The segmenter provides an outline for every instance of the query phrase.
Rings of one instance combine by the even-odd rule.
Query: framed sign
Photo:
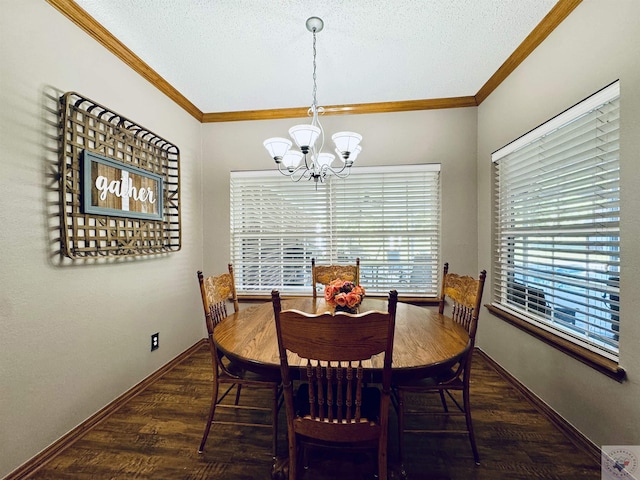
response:
[[[81,193],[83,213],[89,213],[134,218],[163,219],[163,178],[151,172],[115,161],[103,156],[84,150],[82,156],[81,170],[82,174],[82,189]]]
[[[60,253],[72,259],[113,258],[161,255],[179,251],[181,246],[180,178],[180,152],[178,147],[128,118],[75,92],[68,92],[60,97],[60,137],[58,182],[60,199]]]

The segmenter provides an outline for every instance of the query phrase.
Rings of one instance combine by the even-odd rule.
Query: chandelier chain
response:
[[[314,114],[317,110],[317,75],[316,70],[317,72],[316,59],[316,32],[314,28],[313,33],[313,100],[312,107],[313,105]]]

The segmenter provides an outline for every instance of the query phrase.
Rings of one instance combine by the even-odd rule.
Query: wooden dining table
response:
[[[397,306],[392,368],[394,379],[410,378],[416,375],[425,375],[443,368],[448,368],[459,359],[466,349],[469,342],[469,336],[466,330],[447,316],[438,313],[437,309],[399,302]],[[273,307],[271,301],[242,308],[221,321],[214,330],[214,341],[218,348],[230,359],[253,371],[262,372],[278,370],[280,365]],[[284,298],[282,300],[282,310],[294,309],[309,313],[333,312],[334,308],[322,298],[300,297]],[[387,311],[388,303],[386,299],[366,297],[359,308],[360,313],[371,310]],[[372,374],[379,373],[382,369],[382,358],[375,358],[366,367]],[[301,366],[295,357],[289,359],[289,364]]]

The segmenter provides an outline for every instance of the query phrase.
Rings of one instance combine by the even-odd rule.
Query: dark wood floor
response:
[[[182,480],[215,479],[236,480],[270,479],[270,430],[213,425],[205,453],[199,455],[197,451],[210,401],[211,377],[208,349],[205,345],[53,459],[29,478],[77,480],[125,479]],[[475,467],[467,437],[435,438],[419,435],[407,436],[406,467],[409,479],[485,479],[490,480],[511,479],[600,479],[600,464],[593,457],[576,446],[494,370],[482,356],[476,354],[474,358],[471,395],[481,465]],[[371,478],[373,463],[366,455],[353,460],[340,453],[314,452],[304,478],[310,480]],[[397,478],[397,443],[395,435],[395,414],[392,427],[389,452],[392,478]],[[280,418],[282,424],[280,447],[282,454],[286,451],[282,410]]]

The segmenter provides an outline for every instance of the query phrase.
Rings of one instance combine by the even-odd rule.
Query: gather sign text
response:
[[[119,162],[85,150],[83,164],[83,205],[85,213],[92,213],[139,218],[162,218],[163,181],[161,176],[134,166]]]

